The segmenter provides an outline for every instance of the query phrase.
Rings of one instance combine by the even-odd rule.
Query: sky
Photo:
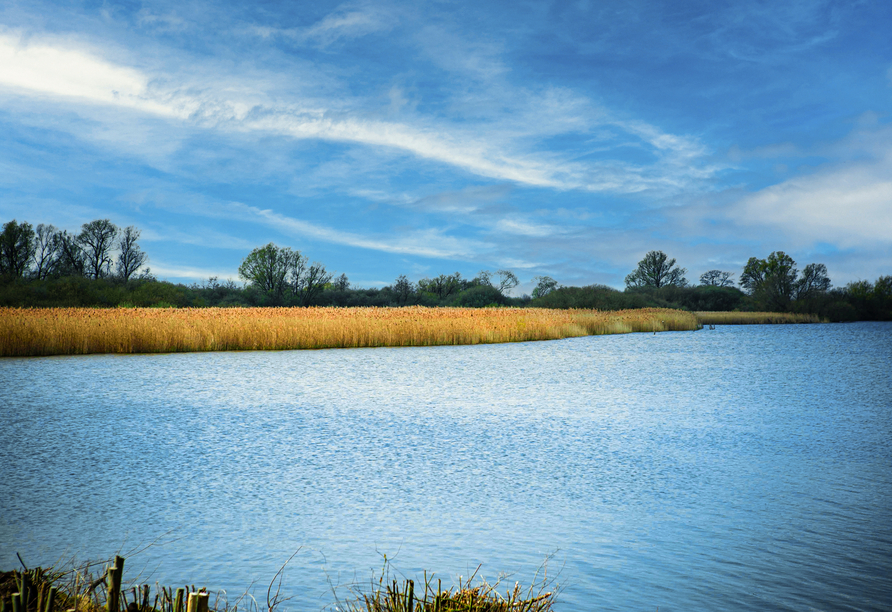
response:
[[[784,250],[800,265],[825,263],[835,287],[892,273],[892,3],[883,1],[705,1],[647,0],[556,2],[386,2],[70,1],[6,0],[0,4],[0,220],[50,224],[73,232],[95,218],[138,227],[153,275],[176,282],[200,283],[212,276],[237,279],[238,264],[254,249],[270,242],[293,248],[359,287],[387,286],[403,273],[412,280],[457,272],[471,279],[481,270],[512,269],[522,282],[514,293],[530,293],[536,276],[550,276],[563,285],[605,284],[622,289],[625,277],[649,250],[662,250],[686,269],[693,284],[708,269],[740,272],[748,259]]]

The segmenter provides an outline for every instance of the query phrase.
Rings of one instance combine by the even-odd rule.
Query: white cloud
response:
[[[521,219],[515,218],[502,218],[495,225],[495,229],[500,232],[514,235],[534,237],[547,237],[563,231],[561,228],[551,225],[530,223]]]
[[[314,24],[306,27],[280,28],[265,26],[251,26],[250,31],[265,38],[272,37],[285,37],[299,44],[307,44],[325,48],[341,40],[349,40],[376,33],[386,32],[392,29],[395,17],[380,7],[344,7],[326,16]]]
[[[729,217],[743,225],[772,227],[795,239],[801,244],[829,243],[842,248],[862,247],[871,244],[892,244],[892,157],[876,163],[846,165],[807,176],[801,176],[767,188],[742,199],[729,210]]]
[[[109,103],[142,95],[146,88],[146,79],[135,70],[115,66],[83,52],[39,43],[31,44],[19,37],[6,34],[0,36],[0,82],[7,86],[67,97],[76,97]]]
[[[149,267],[153,276],[163,279],[174,278],[187,279],[206,280],[212,277],[216,277],[222,280],[239,280],[237,270],[226,270],[207,268],[199,268],[186,266],[170,265],[156,260],[152,260]]]
[[[373,237],[337,230],[291,217],[268,210],[234,203],[232,207],[241,208],[255,222],[262,223],[286,233],[294,234],[332,243],[384,252],[435,258],[469,260],[489,246],[476,240],[451,237],[440,230],[427,229],[401,233],[391,237]]]
[[[146,72],[116,64],[62,40],[29,38],[4,32],[0,36],[0,88],[28,96],[80,101],[85,113],[91,106],[124,108],[162,118],[173,125],[235,133],[267,133],[301,139],[315,139],[391,148],[488,178],[544,188],[632,193],[648,189],[677,190],[714,174],[717,169],[697,165],[696,160],[706,152],[694,139],[664,133],[646,122],[613,120],[572,92],[550,89],[539,95],[524,95],[525,102],[494,120],[472,122],[422,119],[411,115],[407,122],[374,120],[363,110],[363,101],[271,97],[261,82],[222,76],[218,82],[207,76],[198,84],[189,76]],[[582,161],[543,151],[534,152],[536,139],[550,135],[590,130],[593,122],[614,126],[640,139],[659,157],[657,162],[641,168],[616,160]],[[319,31],[337,29],[360,19],[347,12],[339,18],[318,23]],[[103,122],[103,112],[93,112],[91,119]],[[527,119],[518,122],[514,110]],[[118,116],[114,128],[122,129]]]

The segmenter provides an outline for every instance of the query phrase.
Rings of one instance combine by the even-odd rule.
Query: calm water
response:
[[[125,580],[140,570],[149,581],[197,583],[238,593],[256,579],[259,596],[280,564],[297,550],[285,579],[292,610],[318,610],[333,602],[332,586],[367,581],[388,555],[394,570],[411,577],[432,569],[448,583],[478,566],[490,580],[503,571],[526,583],[549,554],[549,571],[561,570],[558,612],[597,610],[892,610],[892,324],[867,323],[847,325],[722,327],[709,331],[583,338],[541,343],[468,347],[0,359],[0,568],[14,568],[16,550],[32,564],[53,562],[66,552],[88,560],[128,551],[174,529],[162,542],[129,558]]]

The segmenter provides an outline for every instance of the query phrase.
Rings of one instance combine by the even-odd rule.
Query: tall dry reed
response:
[[[694,313],[701,324],[706,325],[731,325],[754,324],[788,324],[811,323],[821,323],[827,321],[817,315],[811,314],[785,313],[757,312],[705,312],[701,311]]]
[[[645,309],[613,311],[531,309],[526,308],[478,309],[410,307],[406,308],[252,308],[160,309],[126,308],[102,309],[74,308],[31,309],[0,308],[0,356],[28,356],[107,353],[142,353],[247,350],[272,350],[404,346],[457,345],[547,340],[581,336],[638,332],[677,331],[700,329],[700,324],[692,313],[666,309]]]

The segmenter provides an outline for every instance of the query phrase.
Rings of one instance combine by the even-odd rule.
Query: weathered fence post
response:
[[[184,599],[185,589],[181,587],[176,590],[176,595],[174,605],[174,612],[184,612]]]
[[[208,612],[208,608],[209,594],[205,592],[193,592],[188,595],[187,612]]]
[[[54,607],[58,589],[56,586],[50,586],[49,591],[48,598],[46,602],[46,607],[44,612],[54,612]]]
[[[123,574],[124,558],[116,554],[114,563],[107,571],[107,604],[108,612],[120,612],[119,600]]]

